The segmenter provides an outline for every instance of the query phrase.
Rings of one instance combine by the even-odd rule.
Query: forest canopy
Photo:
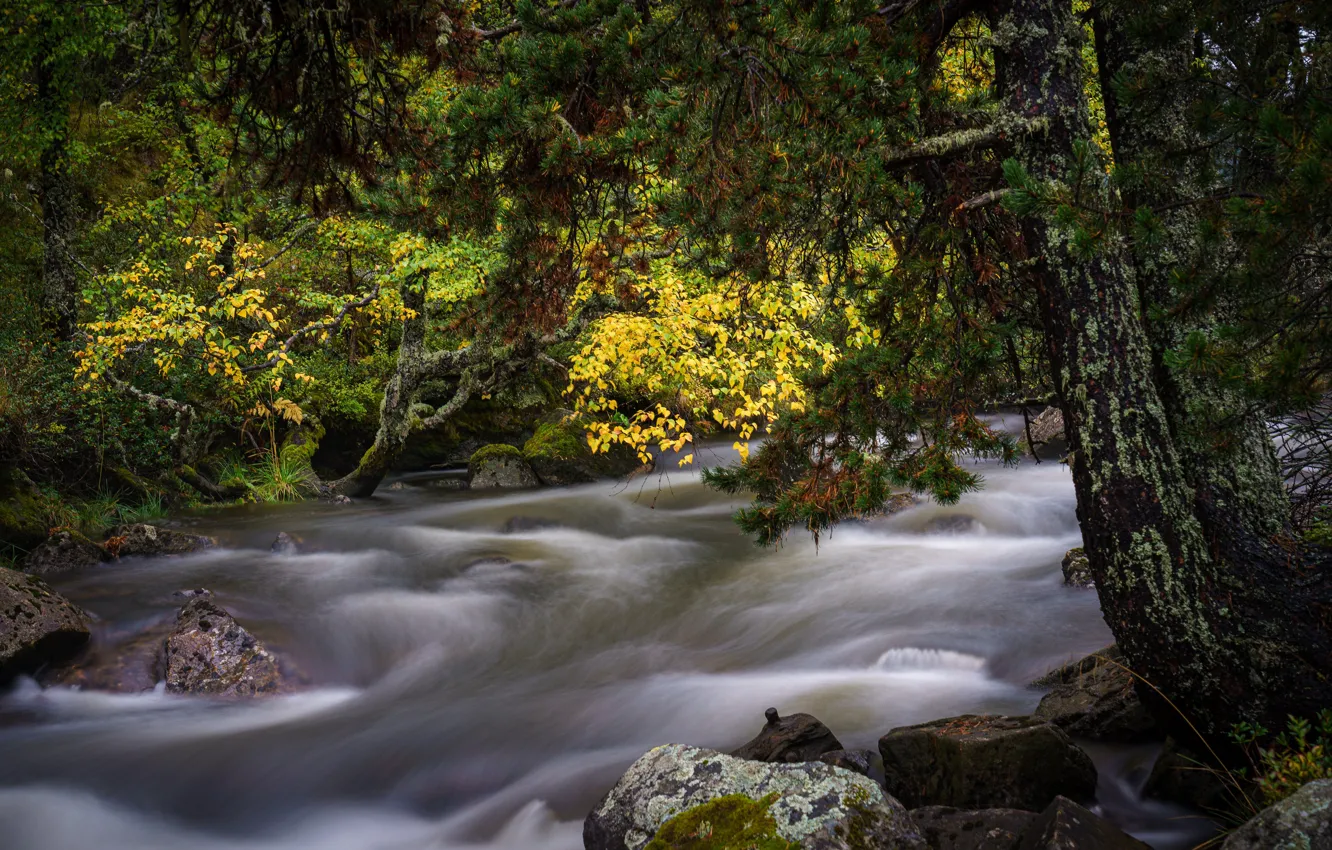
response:
[[[1017,462],[1036,448],[987,425],[987,410],[1061,411],[1086,545],[1106,618],[1132,666],[1219,728],[1328,706],[1327,557],[1332,196],[1332,8],[1294,0],[912,0],[829,2],[326,0],[98,4],[0,1],[0,157],[4,157],[0,279],[8,308],[0,332],[0,468],[40,483],[55,528],[78,508],[121,496],[177,504],[373,493],[421,434],[451,433],[500,409],[556,411],[594,453],[682,454],[706,439],[735,443],[742,462],[706,471],[709,484],[753,498],[737,522],[765,544],[876,513],[904,489],[949,503],[983,484],[970,458]]]

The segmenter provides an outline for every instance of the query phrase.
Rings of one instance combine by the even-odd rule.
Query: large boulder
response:
[[[1162,734],[1155,720],[1138,697],[1133,676],[1123,664],[1122,656],[1116,646],[1112,645],[1079,661],[1056,670],[1037,681],[1054,687],[1041,701],[1034,716],[1052,722],[1074,737],[1102,741],[1135,742],[1160,739]]]
[[[543,485],[557,486],[591,482],[604,478],[627,476],[643,465],[635,451],[624,445],[610,446],[607,451],[594,453],[589,447],[583,430],[574,423],[566,422],[540,424],[533,436],[523,446],[522,453]]]
[[[276,659],[225,610],[217,605],[207,596],[198,596],[191,599],[179,610],[175,627],[163,643],[159,667],[168,692],[237,697],[252,696],[276,692],[282,682]]]
[[[1000,808],[968,811],[944,806],[931,806],[915,809],[910,812],[931,850],[1015,850],[1023,834],[1037,817],[1035,812]]]
[[[800,713],[780,717],[775,708],[768,708],[765,714],[767,723],[756,737],[731,753],[735,757],[771,763],[791,763],[816,761],[826,754],[844,750],[842,745],[828,727],[812,715]]]
[[[1265,809],[1231,834],[1222,846],[1223,850],[1329,850],[1332,846],[1332,779],[1324,779],[1307,784],[1291,796]]]
[[[1056,797],[1026,830],[1017,846],[1017,850],[1152,850],[1148,845],[1126,834],[1117,827],[1074,802],[1063,797]]]
[[[1065,586],[1084,588],[1095,588],[1094,578],[1091,572],[1089,559],[1083,547],[1077,547],[1067,551],[1061,563]]]
[[[504,444],[493,444],[480,449],[474,453],[469,461],[468,476],[469,486],[474,489],[520,489],[538,487],[540,482],[518,448]]]
[[[182,555],[203,550],[214,545],[215,541],[208,537],[190,534],[143,523],[118,527],[105,543],[107,550],[118,557]]]
[[[868,778],[823,763],[772,764],[732,757],[718,752],[681,745],[666,745],[652,750],[635,762],[586,818],[583,832],[585,850],[643,850],[652,842],[653,850],[677,847],[719,848],[732,846],[726,839],[745,840],[740,846],[781,847],[780,840],[808,850],[848,850],[871,847],[886,850],[926,850],[918,830],[903,807]]]
[[[966,809],[1011,808],[1038,811],[1059,795],[1088,800],[1095,792],[1097,772],[1089,756],[1072,742],[1065,732],[1045,720],[1028,716],[988,716],[966,715],[892,730],[879,740],[887,791],[911,808],[936,804]]]
[[[71,572],[97,565],[108,559],[108,555],[102,547],[77,532],[65,530],[56,533],[29,553],[22,563],[23,571],[33,575],[48,576]]]
[[[63,661],[73,656],[86,644],[90,635],[90,622],[87,614],[68,600],[56,593],[40,578],[0,567],[0,684],[6,683],[16,675],[33,672],[46,665]]]

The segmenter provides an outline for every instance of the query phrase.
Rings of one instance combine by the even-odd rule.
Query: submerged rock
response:
[[[1138,697],[1133,676],[1123,665],[1122,656],[1113,645],[1079,661],[1054,671],[1038,681],[1054,687],[1041,701],[1034,716],[1052,722],[1072,736],[1101,741],[1132,742],[1160,739],[1162,734],[1155,720]]]
[[[1222,846],[1222,850],[1327,850],[1332,847],[1332,778],[1308,783],[1291,796],[1267,808],[1233,832]]]
[[[90,620],[88,614],[54,591],[42,580],[34,576],[0,567],[0,685],[20,674],[31,673],[48,664],[65,661],[79,652],[90,638]]]
[[[656,748],[637,760],[584,820],[584,850],[643,850],[656,835],[690,834],[694,821],[721,821],[727,809],[741,808],[752,828],[746,839],[752,843],[756,838],[781,839],[808,850],[850,850],[854,848],[891,848],[895,850],[925,850],[926,846],[904,808],[870,779],[818,762],[771,764],[728,756],[714,751],[673,744]],[[754,806],[764,806],[772,822],[754,816]],[[652,849],[674,845],[663,840]]]
[[[87,650],[71,663],[41,678],[42,684],[78,687],[83,689],[121,693],[138,693],[154,689],[158,679],[159,658],[163,642],[172,629],[171,621],[165,620],[154,624],[135,634],[110,639],[102,634],[95,634]]]
[[[524,533],[546,529],[564,527],[564,524],[557,520],[539,517],[523,516],[514,516],[505,521],[499,528],[500,534],[513,534]]]
[[[910,807],[941,805],[968,809],[991,808],[1042,809],[1058,795],[1088,800],[1095,792],[1097,773],[1091,760],[1061,729],[1042,719],[1028,716],[989,716],[967,715],[892,730],[878,741],[883,760],[886,790]]]
[[[270,551],[274,554],[282,556],[287,556],[299,554],[300,546],[298,540],[294,537],[285,532],[279,532],[270,547]]]
[[[80,534],[66,530],[55,533],[46,541],[29,553],[22,565],[24,571],[32,575],[47,576],[76,571],[99,564],[110,558],[102,547]]]
[[[1117,827],[1083,807],[1061,796],[1053,801],[1025,831],[1018,846],[1019,850],[1151,850],[1150,846],[1128,835]]]
[[[843,746],[827,726],[811,715],[798,712],[782,718],[774,707],[766,710],[766,724],[756,737],[731,753],[734,757],[770,763],[792,763],[816,761],[826,754],[843,750]]]
[[[929,806],[913,810],[909,813],[920,829],[931,850],[1016,850],[1023,834],[1038,817],[1036,813],[1022,810],[999,808],[967,811],[945,806]]]
[[[213,546],[215,542],[212,538],[190,534],[143,523],[118,527],[104,545],[116,557],[181,555],[199,551]]]
[[[1083,547],[1076,547],[1068,551],[1063,558],[1061,566],[1065,585],[1070,587],[1093,588],[1095,585],[1088,558]]]
[[[473,454],[469,463],[468,478],[469,486],[474,489],[520,489],[538,487],[540,482],[518,448],[503,444],[496,444],[482,448]]]
[[[160,666],[167,692],[228,696],[251,696],[275,692],[280,684],[280,672],[275,658],[225,610],[206,597],[196,597],[187,602],[178,613],[175,627],[163,643]]]

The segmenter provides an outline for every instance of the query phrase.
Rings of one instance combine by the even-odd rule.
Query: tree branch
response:
[[[322,330],[334,331],[338,328],[350,312],[367,306],[377,298],[380,291],[380,285],[376,284],[366,296],[356,301],[346,303],[334,318],[312,323],[296,331],[284,341],[281,347],[265,361],[243,367],[240,372],[247,373],[265,370],[274,367],[292,348],[301,338]]]

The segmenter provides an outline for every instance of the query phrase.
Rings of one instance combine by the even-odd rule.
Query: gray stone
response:
[[[1038,445],[1065,438],[1063,417],[1059,407],[1049,407],[1030,421],[1030,432],[1032,441]]]
[[[1095,585],[1088,558],[1083,547],[1077,547],[1068,551],[1063,558],[1061,566],[1065,585],[1070,587],[1093,588]]]
[[[1126,834],[1112,824],[1081,806],[1061,796],[1052,801],[1023,834],[1017,850],[1152,850],[1148,845]]]
[[[944,806],[930,806],[911,810],[910,815],[917,824],[930,848],[934,850],[1015,850],[1023,834],[1037,817],[1035,812],[1000,808],[968,811]]]
[[[768,708],[766,714],[767,721],[756,737],[731,753],[735,757],[773,763],[793,763],[819,760],[824,754],[844,750],[842,745],[828,727],[812,715],[800,713],[780,717],[775,708]]]
[[[197,597],[188,601],[179,611],[174,629],[163,643],[160,665],[167,692],[239,697],[277,692],[281,682],[280,672],[275,658],[226,611],[206,597]]]
[[[0,567],[0,685],[17,675],[33,672],[46,665],[67,660],[79,652],[90,638],[90,622],[87,613],[55,592],[42,580],[34,576]]]
[[[714,751],[673,744],[653,749],[633,764],[584,821],[584,850],[642,850],[665,823],[690,809],[727,795],[743,795],[756,801],[774,795],[769,809],[778,836],[808,850],[849,850],[853,848],[882,848],[894,850],[925,850],[926,846],[905,809],[870,779],[822,763],[772,764],[731,757]]]
[[[867,776],[871,774],[875,753],[869,750],[848,750],[842,749],[824,753],[818,757],[818,761]]]
[[[105,544],[107,549],[118,557],[181,555],[199,551],[213,546],[215,542],[210,538],[163,528],[144,523],[118,527]]]
[[[520,489],[533,488],[540,485],[538,478],[519,450],[507,445],[486,446],[474,454],[469,464],[468,478],[469,486],[473,489]]]
[[[1265,809],[1231,834],[1222,846],[1224,850],[1332,850],[1332,778],[1309,783],[1291,796]]]
[[[102,547],[76,532],[60,531],[29,553],[22,563],[23,571],[33,575],[48,576],[71,572],[95,566],[108,559],[108,555]]]
[[[1055,671],[1040,681],[1054,685],[1052,690],[1041,700],[1034,716],[1050,721],[1074,737],[1100,741],[1137,742],[1161,739],[1162,733],[1154,719],[1137,695],[1134,677],[1123,665],[1122,657],[1114,645],[1077,662]]]
[[[270,551],[274,554],[285,556],[291,556],[299,553],[300,547],[298,540],[292,536],[285,532],[279,532],[270,547]]]
[[[1039,718],[966,715],[893,730],[879,740],[887,791],[911,808],[940,804],[965,809],[998,808],[1041,810],[1059,794],[1083,800],[1093,797],[1097,774],[1091,759],[1061,729]]]

